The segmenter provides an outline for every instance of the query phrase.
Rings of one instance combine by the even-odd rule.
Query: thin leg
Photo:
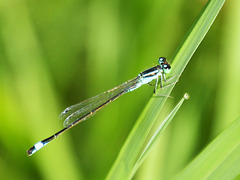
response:
[[[155,94],[157,89],[158,83],[159,76],[156,80],[154,90],[154,94]]]
[[[164,87],[163,86],[163,81],[162,83],[163,76],[162,78],[163,74],[161,74],[160,77],[160,88]]]
[[[167,95],[155,94],[154,98],[155,97],[161,97],[174,98],[171,96]]]
[[[171,83],[163,86],[161,89],[164,89],[176,84],[178,81],[179,80],[176,81]],[[168,97],[173,98],[171,96],[158,94],[154,93],[157,97],[158,96]]]
[[[181,77],[177,75],[175,75],[171,77],[166,80],[165,82],[168,82],[172,80],[177,77]],[[178,82],[178,79],[177,80]]]
[[[164,73],[162,75],[165,82],[166,82],[166,77]]]
[[[154,85],[150,83],[147,84],[151,86],[155,86],[154,89],[154,94],[156,94],[156,91],[158,87],[158,82],[160,77],[160,81],[159,85],[160,83],[160,88],[163,89],[173,85],[177,83],[178,81],[178,79],[174,82],[163,86],[163,82],[162,80],[163,78],[165,82],[168,82],[172,80],[177,77],[180,77],[177,75],[175,75],[167,79],[166,78],[164,75],[166,75],[164,74],[162,75],[160,75],[156,80],[156,81],[155,85]],[[158,95],[161,96],[165,96],[163,95]],[[167,96],[170,97],[172,96]]]
[[[155,84],[151,84],[150,82],[148,83],[147,84],[151,86],[155,86]]]
[[[176,81],[169,84],[164,85],[161,89],[164,89],[176,84],[178,81],[179,80]]]

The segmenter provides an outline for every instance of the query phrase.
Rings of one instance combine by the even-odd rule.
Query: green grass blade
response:
[[[175,179],[181,180],[182,179],[186,180],[189,179],[233,179],[239,175],[240,169],[240,118],[238,118],[226,129],[214,140],[212,142],[204,151],[200,153],[200,155],[187,166]]]
[[[141,115],[135,125],[128,137],[111,169],[108,174],[107,179],[129,179],[132,173],[136,162],[146,137],[152,126],[159,114],[167,98],[153,98],[149,102]],[[207,3],[205,7],[193,25],[186,37],[183,41],[181,45],[173,57],[172,71],[169,76],[179,75],[181,74],[195,51],[208,31],[225,1],[226,0],[212,0]],[[157,93],[169,95],[173,87],[167,88],[159,90]]]
[[[190,30],[186,37],[183,41],[179,48],[176,52],[173,58],[174,63],[173,64],[174,69],[173,67],[174,74],[178,74],[180,75],[183,71],[188,62],[196,50],[203,39],[210,28],[215,19],[224,3],[225,3],[225,0],[210,0],[206,5],[205,7],[196,20],[195,23]]]
[[[153,135],[152,137],[147,144],[144,149],[137,161],[136,166],[135,164],[134,170],[132,175],[133,177],[135,173],[138,169],[149,154],[159,138],[160,138],[161,135],[168,126],[172,120],[173,119],[180,108],[185,100],[189,99],[190,97],[186,92],[183,97],[172,111],[160,125]]]

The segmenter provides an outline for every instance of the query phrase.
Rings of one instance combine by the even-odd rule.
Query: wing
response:
[[[80,120],[82,117],[84,121],[85,120],[91,116],[87,116],[87,118],[83,118],[85,115],[101,106],[109,100],[113,98],[117,95],[121,93],[124,94],[129,90],[137,85],[139,81],[139,77],[134,78],[122,84],[107,91],[95,96],[83,101],[79,103],[66,108],[60,115],[59,118],[61,119],[65,119],[64,122],[64,127],[66,127],[75,122],[76,121]],[[125,93],[122,92],[125,91]]]

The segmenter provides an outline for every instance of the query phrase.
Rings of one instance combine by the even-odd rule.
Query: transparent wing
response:
[[[130,80],[118,86],[100,94],[83,101],[79,103],[66,108],[60,115],[59,118],[61,119],[65,119],[63,124],[65,128],[66,127],[78,120],[82,118],[87,114],[93,110],[99,107],[105,103],[110,99],[111,99],[121,92],[128,90],[135,87],[139,82],[139,77],[137,77],[135,78]],[[86,120],[88,118],[86,118],[82,120]]]

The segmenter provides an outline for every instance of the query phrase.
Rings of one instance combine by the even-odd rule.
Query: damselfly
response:
[[[164,87],[163,86],[163,80],[166,82],[165,74],[170,73],[171,67],[164,57],[160,57],[158,61],[159,65],[146,70],[140,73],[137,77],[130,80],[122,84],[103,93],[95,96],[79,103],[80,104],[73,105],[65,109],[60,115],[60,119],[64,119],[64,128],[53,135],[37,143],[26,152],[30,156],[39,150],[44,146],[74,126],[90,117],[105,106],[127,92],[133,91],[141,86],[145,84],[149,84],[152,80],[156,80],[155,84],[154,93],[155,93],[159,83],[158,81],[160,77],[160,88]]]

